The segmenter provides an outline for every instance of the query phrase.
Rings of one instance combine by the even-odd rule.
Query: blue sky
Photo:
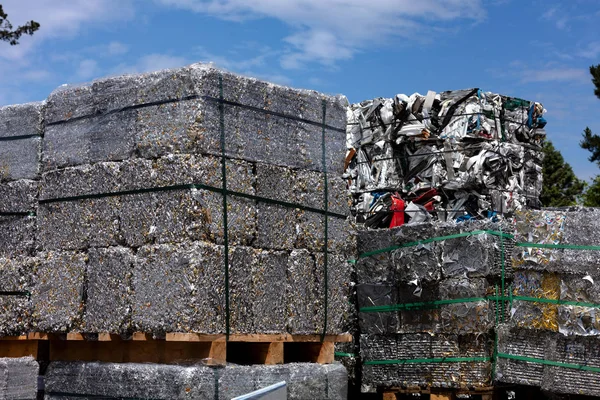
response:
[[[437,91],[474,87],[542,102],[548,111],[548,136],[581,178],[588,179],[600,172],[597,166],[587,161],[588,153],[577,146],[585,126],[600,134],[600,99],[594,97],[588,67],[600,63],[600,0],[208,0],[0,0],[13,26],[34,18],[43,26],[33,37],[25,37],[17,47],[0,42],[0,105],[42,100],[59,85],[81,83],[105,76],[149,71],[186,65],[194,62],[209,61],[229,70],[287,85],[346,95],[352,103],[379,96],[390,97],[398,93]]]

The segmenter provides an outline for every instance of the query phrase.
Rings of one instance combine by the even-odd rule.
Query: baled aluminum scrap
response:
[[[389,205],[377,208],[375,200],[385,193],[397,193],[407,204],[405,212],[409,224],[420,222],[428,212],[441,221],[455,221],[461,217],[488,218],[487,212],[509,213],[522,208],[539,205],[541,182],[535,177],[541,169],[541,144],[545,135],[544,107],[540,104],[506,97],[476,89],[437,93],[429,92],[426,97],[416,93],[411,96],[398,95],[392,99],[379,98],[352,105],[348,109],[347,147],[353,156],[344,176],[350,180],[350,190],[354,196],[353,212],[358,222],[364,222],[371,227],[387,227],[391,221],[380,216],[391,212]],[[433,188],[437,192],[427,198],[420,197]],[[419,207],[424,207],[423,212],[416,212]]]

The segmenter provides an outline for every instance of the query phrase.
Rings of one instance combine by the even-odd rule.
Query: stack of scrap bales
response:
[[[513,260],[514,279],[510,297],[511,315],[510,322],[498,330],[498,381],[536,386],[548,391],[566,394],[600,395],[600,304],[600,250],[598,246],[600,209],[570,208],[520,212],[516,214],[515,240],[519,243],[514,249]]]
[[[37,104],[0,109],[1,168],[0,203],[2,214],[0,242],[1,289],[6,292],[28,291],[32,299],[1,296],[0,329],[4,334],[32,330],[44,332],[105,332],[127,334],[136,330],[161,336],[164,332],[334,334],[347,332],[349,321],[350,266],[345,262],[354,250],[347,221],[348,205],[345,182],[341,179],[344,157],[346,99],[309,91],[295,90],[229,74],[203,64],[136,76],[122,76],[100,80],[84,86],[62,87],[51,94],[43,108]]]
[[[360,230],[358,237],[359,257],[356,262],[361,358],[363,391],[371,391],[381,387],[417,387],[476,388],[490,385],[492,381],[493,328],[496,320],[504,314],[489,297],[494,296],[508,277],[502,266],[506,253],[511,247],[511,241],[507,234],[508,223],[487,221],[472,221],[460,224],[430,223],[408,225],[388,230]]]
[[[18,335],[30,329],[31,311],[28,295],[31,289],[32,271],[35,265],[34,257],[36,250],[36,217],[40,175],[39,165],[41,152],[41,144],[43,129],[43,103],[31,103],[23,105],[0,107],[0,335]]]
[[[416,223],[432,219],[449,222],[471,218],[485,218],[490,213],[510,213],[520,208],[540,207],[539,198],[541,190],[541,143],[545,135],[544,109],[541,104],[473,89],[438,93],[430,92],[425,96],[416,93],[411,96],[400,94],[392,98],[379,98],[352,105],[348,110],[347,165],[345,176],[350,182],[350,190],[354,197],[353,214],[368,227],[393,227],[408,222]]]
[[[287,399],[294,400],[318,399],[347,400],[347,376],[345,368],[340,365],[322,365],[295,363],[276,366],[257,365],[253,366],[231,366],[216,368],[200,365],[161,365],[128,363],[122,364],[83,362],[52,362],[49,367],[45,378],[46,400],[67,400],[85,398],[120,399],[124,398],[167,399],[228,400],[280,382],[287,382]]]
[[[0,399],[21,400],[32,400],[37,398],[38,392],[38,378],[39,364],[31,357],[26,357],[22,358],[0,358]]]

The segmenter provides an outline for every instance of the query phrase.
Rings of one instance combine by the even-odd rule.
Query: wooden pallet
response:
[[[426,399],[427,397],[431,400],[453,400],[457,399],[457,395],[469,395],[471,399],[491,400],[495,400],[499,398],[499,390],[495,387],[484,387],[471,390],[465,389],[433,388],[424,388],[416,387],[414,388],[391,388],[385,389],[381,392],[383,400],[396,400],[414,398],[414,394],[419,394]]]
[[[70,333],[61,335],[38,333],[32,333],[22,336],[0,338],[0,357],[15,357],[32,356],[39,360],[46,359],[50,361],[88,361],[173,363],[203,360],[208,363],[217,364],[231,363],[242,364],[279,364],[291,362],[312,362],[325,364],[334,362],[334,346],[336,342],[349,342],[353,339],[350,334],[325,336],[321,342],[321,335],[257,334],[240,334],[230,335],[228,341],[225,335],[215,335],[184,333],[167,333],[164,338],[157,339],[148,334],[138,332],[125,339],[120,336],[106,333],[94,334]]]

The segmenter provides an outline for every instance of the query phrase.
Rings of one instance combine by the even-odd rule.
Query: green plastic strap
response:
[[[0,217],[21,216],[25,217],[29,216],[34,217],[37,215],[36,212],[29,211],[26,211],[22,212],[0,212]]]
[[[206,190],[218,193],[225,193],[230,196],[239,197],[265,203],[279,205],[284,207],[298,209],[342,219],[347,219],[347,215],[329,212],[321,209],[309,207],[299,204],[282,201],[230,190],[203,184],[195,183],[191,184],[185,184],[141,189],[93,194],[47,199],[43,199],[38,202],[44,204],[102,198],[109,197],[113,197],[137,194],[171,191],[191,189],[199,189]]]
[[[596,250],[600,251],[600,246],[581,245],[561,244],[545,244],[537,243],[519,242],[514,245],[521,247],[540,248],[559,249],[563,249],[586,250]]]
[[[434,358],[412,359],[386,360],[376,360],[366,361],[362,364],[367,365],[387,365],[408,364],[431,363],[447,363],[470,362],[486,362],[491,361],[491,357],[446,357],[442,358]]]
[[[512,301],[513,300],[517,300],[530,302],[551,304],[560,305],[579,306],[583,307],[596,308],[600,308],[600,304],[598,304],[583,302],[565,300],[555,299],[541,298],[522,296],[511,296],[508,298]]]
[[[228,210],[227,197],[226,160],[225,156],[226,152],[225,137],[224,110],[224,104],[220,101],[219,106],[220,132],[221,157],[222,177],[222,189],[223,211],[223,227],[224,253],[225,291],[226,333],[226,340],[229,341],[230,329],[230,313],[229,278],[229,252],[228,229]],[[219,76],[219,95],[221,100],[223,100],[223,79],[221,73]]]
[[[355,355],[351,353],[339,352],[334,352],[334,355],[337,357],[355,357]]]
[[[8,296],[23,297],[27,297],[29,300],[31,297],[31,293],[28,291],[0,291],[0,296]]]
[[[594,308],[600,308],[600,304],[563,300],[542,298],[521,296],[513,296],[511,292],[508,296],[502,296],[498,295],[498,289],[496,286],[496,295],[492,296],[471,298],[462,298],[443,300],[397,304],[389,305],[373,306],[360,308],[359,312],[371,313],[390,312],[409,310],[427,309],[438,308],[441,306],[450,304],[471,303],[483,301],[495,301],[497,306],[496,309],[496,325],[498,325],[499,313],[499,309],[498,302],[502,302],[509,301],[511,309],[513,300],[541,303],[546,303],[558,305],[564,305],[585,307]]]
[[[558,367],[567,368],[600,373],[600,368],[596,367],[574,364],[560,362],[528,357],[509,354],[503,353],[498,353],[497,356],[498,358],[502,358],[528,362],[541,364]]]
[[[504,238],[502,234],[499,237],[501,246],[501,295],[504,296],[505,292],[505,255]],[[504,322],[504,317],[505,313],[504,306],[504,301],[502,301],[501,306],[501,312],[500,316],[501,322]],[[500,224],[500,232],[502,233],[502,228]],[[498,296],[497,287],[496,288],[496,296]]]
[[[358,256],[359,259],[369,257],[375,255],[393,251],[401,248],[412,247],[433,242],[442,241],[459,238],[474,236],[482,234],[487,234],[494,235],[507,238],[513,238],[513,235],[507,234],[499,231],[487,230],[474,230],[476,231],[466,232],[450,235],[430,238],[389,247],[371,251],[363,253]],[[349,262],[356,262],[356,260],[352,260]]]
[[[324,266],[324,318],[323,331],[321,337],[321,341],[324,341],[327,331],[328,309],[328,215],[327,217],[329,200],[328,191],[327,158],[326,157],[326,101],[322,100],[322,158],[322,166],[324,177],[324,206],[323,208],[325,212],[324,223],[324,244],[323,248]]]
[[[374,306],[360,308],[359,312],[371,313],[400,311],[429,308],[437,308],[442,305],[466,303],[471,303],[475,302],[486,301],[490,299],[490,297],[477,297],[473,298],[463,298],[423,302],[407,303],[390,305]]]

